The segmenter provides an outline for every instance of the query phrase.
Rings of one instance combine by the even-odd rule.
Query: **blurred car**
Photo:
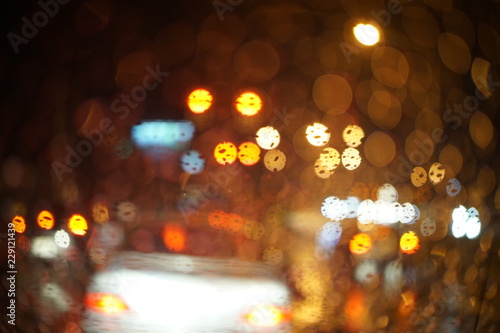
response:
[[[85,298],[85,308],[81,324],[84,332],[191,332],[290,332],[292,326],[290,292],[273,267],[257,262],[245,262],[232,259],[219,259],[163,253],[122,252],[109,261],[106,267],[95,275],[88,288]]]

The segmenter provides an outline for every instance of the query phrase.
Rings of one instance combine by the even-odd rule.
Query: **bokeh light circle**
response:
[[[326,113],[331,114],[342,114],[350,107],[353,95],[351,86],[346,79],[338,75],[331,74],[327,74],[317,78],[313,86],[313,98],[315,103],[318,107],[320,109]]]
[[[364,150],[366,159],[372,164],[377,167],[381,167],[385,166],[391,162],[394,158],[396,153],[396,147],[394,142],[392,138],[387,134],[383,132],[377,131],[369,135],[364,146]]]
[[[213,97],[209,91],[204,89],[197,89],[190,93],[187,99],[187,104],[190,111],[196,114],[201,114],[208,110],[211,106],[213,101]]]
[[[370,24],[363,24],[361,23],[353,27],[353,31],[354,35],[358,41],[362,44],[367,46],[371,46],[379,42],[380,38],[380,33],[378,29],[374,26]]]
[[[243,92],[236,98],[235,103],[235,107],[237,111],[241,114],[245,116],[253,116],[257,114],[262,108],[262,101],[259,95],[253,92]]]
[[[214,156],[217,162],[222,165],[231,164],[235,162],[237,158],[237,149],[235,145],[233,143],[229,142],[222,142],[217,145],[214,150]]]
[[[269,150],[275,148],[279,145],[280,141],[280,135],[279,133],[274,127],[270,126],[266,126],[261,128],[256,132],[256,141],[259,146],[263,149]]]
[[[252,142],[243,142],[238,148],[238,158],[240,162],[244,165],[249,166],[255,165],[260,159],[260,153],[261,151],[258,145]]]

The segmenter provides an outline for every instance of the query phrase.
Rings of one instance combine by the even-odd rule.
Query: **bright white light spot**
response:
[[[348,209],[347,204],[342,200],[334,196],[330,196],[325,199],[321,208],[321,211],[324,216],[334,221],[339,221],[344,219],[347,217]]]
[[[380,38],[380,34],[378,29],[374,26],[370,24],[362,24],[360,23],[353,28],[353,31],[354,35],[358,41],[362,44],[367,46],[371,46],[379,42]]]
[[[479,214],[478,210],[474,207],[472,207],[467,210],[468,217],[469,219],[475,217],[479,218]]]
[[[382,200],[391,203],[396,202],[398,199],[398,193],[395,187],[388,183],[386,183],[379,187],[377,193],[377,198],[378,200]]]
[[[392,224],[398,222],[402,211],[402,207],[400,203],[396,202],[394,202],[389,205],[389,209],[387,213],[387,218],[388,222]]]
[[[382,200],[378,200],[374,202],[376,211],[375,218],[375,222],[378,224],[388,224],[390,223],[389,218],[389,213],[391,209],[390,204],[389,202]]]
[[[368,199],[366,199],[361,202],[358,207],[358,222],[362,224],[367,224],[376,221],[377,215],[377,208],[375,204],[372,200]]]
[[[31,252],[33,256],[45,259],[53,259],[57,257],[59,253],[59,248],[55,241],[54,237],[50,236],[40,236],[33,239],[31,245]]]
[[[280,135],[278,131],[274,128],[271,126],[267,126],[259,129],[256,133],[256,141],[259,146],[263,149],[269,150],[275,148],[279,145],[280,141]]]
[[[460,222],[455,222],[455,220],[452,224],[452,232],[455,238],[460,238],[464,236],[467,230],[466,227],[466,223]]]
[[[57,245],[62,248],[66,248],[68,247],[70,243],[70,239],[69,235],[66,231],[62,230],[60,230],[55,233],[54,238],[56,245]]]
[[[181,158],[181,166],[184,171],[190,174],[198,174],[204,169],[205,161],[201,156],[199,152],[195,150],[189,150],[184,153]]]
[[[360,202],[360,201],[357,197],[351,196],[349,196],[348,198],[343,201],[347,204],[347,218],[356,218],[357,213]]]
[[[324,125],[320,123],[314,123],[313,125],[309,125],[306,130],[306,138],[311,145],[316,146],[323,146],[327,144],[330,139],[330,133],[328,132],[328,128]]]
[[[460,205],[460,206],[454,209],[452,213],[452,219],[455,224],[455,222],[465,224],[469,217],[469,215],[466,208],[462,205]]]
[[[348,170],[354,170],[360,166],[361,162],[361,157],[359,151],[355,148],[349,147],[351,148],[346,148],[343,152],[341,158],[343,166]]]
[[[189,121],[147,121],[132,127],[132,139],[135,144],[141,148],[158,147],[163,147],[176,150],[181,146],[180,144],[191,140],[195,130],[193,123]]]
[[[480,233],[481,227],[481,223],[478,217],[471,217],[467,222],[466,229],[466,235],[469,239],[473,239],[477,237]]]
[[[466,235],[468,239],[473,239],[477,237],[480,233],[481,227],[481,223],[478,210],[474,207],[467,209],[462,205],[454,209],[452,215],[452,232],[455,238],[460,238]]]
[[[415,207],[410,203],[406,201],[401,207],[399,218],[399,221],[406,224],[409,223],[415,219],[416,215]]]

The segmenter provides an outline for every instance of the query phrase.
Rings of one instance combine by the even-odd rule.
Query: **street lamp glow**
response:
[[[238,112],[245,116],[253,116],[257,114],[261,110],[262,106],[262,101],[258,94],[250,91],[242,93],[238,96],[235,102],[235,106]]]
[[[378,29],[374,26],[370,24],[362,24],[360,23],[353,28],[353,31],[354,35],[359,42],[364,45],[370,46],[375,44],[379,42],[380,38],[380,34]]]

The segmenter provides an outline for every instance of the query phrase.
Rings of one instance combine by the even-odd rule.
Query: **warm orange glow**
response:
[[[37,222],[38,224],[41,228],[49,230],[53,228],[55,221],[54,222],[54,217],[51,212],[47,211],[48,210],[43,210],[38,214],[37,218]]]
[[[198,89],[191,92],[187,100],[188,107],[193,113],[198,114],[204,113],[206,111],[212,106],[213,98],[210,92],[204,89]]]
[[[238,232],[243,226],[244,222],[242,217],[238,214],[234,213],[229,213],[231,214],[227,214],[226,220],[225,229],[231,232]]]
[[[260,153],[261,151],[258,145],[252,142],[245,142],[240,145],[238,149],[239,149],[238,156],[239,161],[244,165],[249,166],[255,165],[260,159]]]
[[[238,112],[245,116],[253,116],[257,114],[261,110],[262,106],[262,102],[260,96],[253,92],[244,92],[238,96],[235,102],[235,105]]]
[[[119,297],[109,293],[91,293],[86,295],[84,302],[87,308],[90,310],[107,314],[118,314],[128,310],[127,306]]]
[[[164,226],[163,233],[163,241],[168,250],[175,252],[180,252],[184,250],[186,245],[186,232],[184,227],[178,224],[170,223]]]
[[[68,225],[69,230],[73,233],[73,234],[82,236],[86,234],[87,233],[88,225],[86,219],[82,216],[78,214],[74,214],[69,218]]]
[[[284,308],[271,305],[266,305],[262,304],[255,307],[248,313],[244,317],[252,326],[263,327],[274,327],[287,322],[291,321],[291,315],[290,311]]]
[[[210,212],[208,217],[208,221],[209,225],[215,229],[220,229],[225,228],[228,222],[228,214],[222,210],[217,209]]]
[[[344,312],[346,316],[346,327],[349,332],[354,332],[363,331],[369,321],[369,309],[366,305],[367,303],[366,299],[366,295],[363,289],[355,287],[350,290],[347,296],[347,300],[345,305]]]
[[[12,223],[14,226],[14,230],[18,233],[24,233],[24,232],[26,229],[25,219],[21,216],[17,215],[12,219]]]
[[[351,253],[356,254],[364,254],[371,250],[372,244],[372,239],[368,234],[364,233],[359,233],[355,235],[354,235],[349,244],[349,246]]]
[[[224,143],[220,143],[215,147],[214,152],[214,156],[217,162],[222,165],[234,163],[237,157],[237,149],[235,145],[233,143],[229,142],[222,142]]]
[[[400,246],[401,252],[409,254],[413,254],[414,253],[418,250],[420,246],[418,237],[414,232],[410,231],[405,233],[401,236],[400,242]]]

